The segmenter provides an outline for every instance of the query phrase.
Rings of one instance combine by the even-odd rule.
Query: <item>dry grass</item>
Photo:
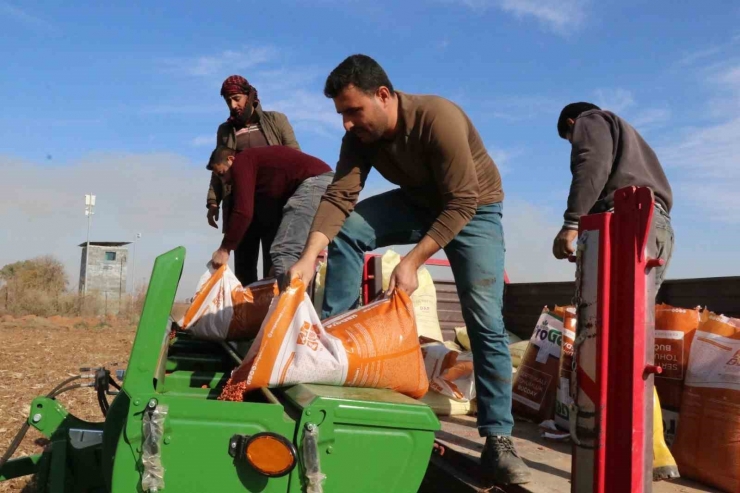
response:
[[[4,453],[21,425],[27,419],[30,404],[33,398],[46,393],[66,377],[79,373],[79,368],[89,366],[105,366],[112,370],[126,367],[135,332],[135,325],[130,319],[107,317],[70,317],[54,316],[46,318],[31,315],[22,317],[6,315],[0,317],[0,454]],[[61,395],[58,399],[77,417],[91,421],[103,421],[93,389],[78,389]],[[45,443],[41,434],[32,428],[13,457],[42,452]],[[28,478],[19,479],[0,483],[0,492],[19,492],[30,493],[35,491]]]

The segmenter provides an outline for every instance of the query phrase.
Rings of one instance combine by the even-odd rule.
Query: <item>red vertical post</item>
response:
[[[652,271],[655,245],[652,221],[654,203],[652,192],[646,188],[628,187],[615,192],[615,212],[584,216],[580,221],[577,263],[577,290],[576,297],[578,317],[574,359],[575,370],[571,390],[574,401],[571,411],[571,434],[573,438],[572,493],[648,493],[652,491],[652,406],[654,350],[654,275]]]
[[[609,392],[607,404],[607,459],[609,463],[607,478],[608,492],[650,492],[652,488],[652,404],[653,380],[647,370],[654,362],[654,276],[650,274],[649,260],[655,254],[652,221],[654,202],[650,189],[631,187],[615,192],[615,210],[612,222],[612,291],[615,295],[612,300],[611,321],[612,329],[609,340]]]

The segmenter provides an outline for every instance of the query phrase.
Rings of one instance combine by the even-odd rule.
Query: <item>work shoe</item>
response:
[[[480,459],[481,467],[485,477],[496,484],[506,485],[513,484],[523,484],[529,482],[531,478],[531,473],[529,469],[519,456],[515,448],[512,438],[507,436],[488,436]]]

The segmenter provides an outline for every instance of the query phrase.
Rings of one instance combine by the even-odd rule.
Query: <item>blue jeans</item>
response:
[[[664,259],[665,265],[655,268],[655,276],[656,286],[655,290],[656,296],[659,291],[666,274],[672,255],[674,243],[674,232],[671,223],[670,216],[661,208],[655,206],[654,215],[654,220],[656,243],[656,249],[657,257]]]
[[[305,179],[298,187],[282,209],[282,217],[270,249],[270,255],[276,278],[280,285],[288,270],[299,258],[305,246],[310,230],[312,222],[322,197],[334,176],[333,171],[324,174]]]
[[[511,411],[512,370],[508,336],[504,326],[502,311],[505,248],[502,224],[502,203],[480,206],[475,216],[444,249],[451,266],[461,304],[463,315],[471,341],[475,374],[478,409],[478,428],[481,436],[511,434],[514,422]],[[364,253],[384,246],[419,243],[436,217],[429,211],[411,204],[401,190],[393,190],[359,202],[328,249],[326,284],[321,319],[344,312],[358,306]]]

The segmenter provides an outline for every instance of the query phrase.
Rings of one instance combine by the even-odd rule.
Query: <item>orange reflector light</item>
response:
[[[260,433],[250,437],[245,447],[245,454],[248,461],[257,471],[266,476],[273,477],[283,476],[289,473],[294,467],[296,463],[296,450],[292,443],[284,437],[273,433]]]

